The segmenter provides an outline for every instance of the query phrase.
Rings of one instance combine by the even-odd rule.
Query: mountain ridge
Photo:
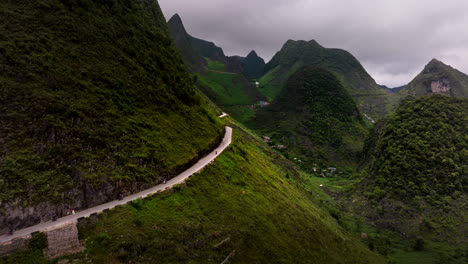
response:
[[[386,100],[389,94],[379,87],[375,81],[365,70],[358,60],[350,53],[344,50],[325,48],[314,40],[307,41],[301,40],[297,41],[293,40],[288,40],[283,46],[266,65],[265,74],[260,80],[261,86],[260,91],[272,101],[279,94],[285,83],[288,77],[292,75],[297,69],[304,65],[319,67],[327,69],[337,74],[351,95],[357,103],[361,111],[375,118],[382,117],[388,112],[388,108]]]

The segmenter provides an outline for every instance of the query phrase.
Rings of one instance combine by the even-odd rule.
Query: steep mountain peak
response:
[[[468,97],[468,77],[467,75],[436,59],[432,59],[424,68],[422,72],[418,75],[406,86],[409,93],[414,96],[421,96],[429,94],[442,94],[452,96]]]
[[[298,41],[290,39],[288,39],[284,45],[285,46],[293,44],[297,42],[298,42]]]
[[[434,58],[425,66],[425,71],[427,70],[443,68],[447,67],[449,66],[443,63],[443,62],[438,60]]]
[[[266,66],[266,72],[271,72],[275,77],[263,85],[265,93],[272,99],[277,96],[286,82],[293,72],[303,65],[319,67],[327,69],[338,75],[343,81],[346,87],[352,96],[359,96],[357,100],[361,110],[370,116],[376,118],[384,115],[386,110],[383,103],[385,92],[379,88],[375,81],[366,71],[357,59],[350,53],[344,50],[324,47],[314,40],[307,41],[301,40],[296,41],[292,40],[288,40],[281,49]]]
[[[246,58],[253,57],[259,57],[255,50],[252,50],[247,56]]]
[[[182,20],[179,14],[177,13],[176,13],[169,19],[168,23],[174,23],[183,24]]]
[[[310,47],[323,49],[324,47],[319,44],[316,40],[304,41],[306,40],[295,40],[289,39],[284,45],[282,49],[294,47],[297,48],[303,47],[307,47],[312,48]]]
[[[187,35],[187,32],[180,16],[176,13],[170,18],[168,22],[167,22],[170,29],[173,33],[177,33],[178,38],[179,37],[183,37],[180,35]]]
[[[192,44],[192,38],[187,32],[180,16],[176,12],[167,23],[171,33],[175,41],[175,43],[182,56],[184,62],[186,66],[190,69],[194,71],[199,71],[203,69],[204,61],[202,57],[198,55],[195,49]]]
[[[242,65],[244,75],[248,78],[255,79],[259,78],[263,75],[265,68],[265,61],[260,57],[257,54],[253,49],[241,62],[241,67]]]
[[[344,160],[355,156],[356,152],[351,145],[344,140],[352,135],[360,135],[363,125],[361,116],[358,107],[335,73],[323,68],[306,65],[300,68],[289,77],[283,89],[272,104],[258,111],[255,118],[250,125],[265,134],[272,135],[272,141],[283,143],[290,148],[292,152],[304,155],[303,160],[311,164],[328,160]],[[331,155],[317,155],[317,149],[327,149]],[[352,140],[353,144],[360,144],[358,137]]]
[[[443,62],[435,58],[433,58],[429,63],[428,65],[435,64],[445,64]]]
[[[323,48],[323,46],[322,46],[315,40],[311,40],[307,43],[310,45],[317,46],[315,47]]]

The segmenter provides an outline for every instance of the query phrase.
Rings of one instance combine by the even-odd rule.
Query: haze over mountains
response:
[[[288,0],[275,0],[273,5],[269,0],[259,0],[249,3],[248,7],[233,0],[206,0],[201,3],[188,0],[162,0],[161,3],[167,19],[177,12],[185,19],[190,33],[213,41],[223,48],[226,54],[246,54],[253,48],[266,60],[270,60],[282,46],[287,39],[302,40],[316,39],[322,46],[344,49],[351,52],[361,62],[377,83],[391,87],[399,87],[410,82],[432,58],[436,58],[468,74],[468,53],[466,45],[468,37],[464,30],[467,24],[468,3],[461,0],[451,0],[449,4],[434,0],[427,0],[423,7],[418,0],[373,1],[363,0],[344,2],[340,0],[298,0],[292,2]]]
[[[193,57],[197,57],[197,61],[202,61],[204,57],[223,63],[227,71],[243,73],[246,79],[258,79],[260,86],[256,90],[265,97],[268,101],[272,102],[283,88],[288,78],[303,65],[317,66],[326,68],[339,75],[348,91],[357,102],[360,109],[371,120],[379,119],[394,109],[399,100],[410,92],[418,96],[426,94],[425,90],[430,91],[427,87],[432,85],[440,87],[438,91],[450,88],[442,88],[452,81],[453,91],[447,94],[466,96],[463,87],[466,87],[466,75],[436,60],[431,61],[424,71],[425,76],[418,75],[412,82],[407,85],[394,88],[378,85],[354,56],[345,50],[324,48],[314,40],[308,41],[300,41],[288,40],[283,46],[267,64],[253,51],[246,58],[238,56],[227,57],[221,48],[211,42],[191,37],[186,31],[181,18],[176,14],[169,21],[169,25],[176,40],[177,45],[183,54],[190,54],[182,57],[187,61]],[[191,39],[191,44],[194,48],[189,51],[185,48],[189,44],[179,43],[181,39]],[[421,78],[432,79],[439,81],[429,84],[423,84]],[[403,89],[402,95],[394,95],[398,93]],[[189,67],[192,62],[187,62]],[[427,67],[432,67],[429,71]],[[256,99],[261,99],[257,95]]]
[[[227,56],[218,43],[194,37],[186,30],[181,17],[176,15],[166,22],[156,0],[0,1],[0,190],[0,263],[12,264],[87,263],[222,263],[414,264],[464,264],[468,262],[468,176],[468,101],[467,97],[468,76],[434,59],[407,85],[392,91],[376,82],[354,55],[345,50],[324,47],[315,40],[288,40],[267,64],[252,48],[243,56]],[[15,240],[29,226],[44,223],[49,226],[69,220],[66,215],[91,208],[95,209],[109,200],[122,204],[85,219],[68,222],[73,231],[46,230]],[[209,152],[211,163],[182,183],[174,186],[166,182],[203,158]],[[127,196],[156,186],[164,191],[127,203]],[[219,143],[225,126],[233,132],[230,144]],[[56,260],[51,253],[58,250],[63,256]],[[76,251],[65,250],[69,245],[76,246]],[[218,153],[220,144],[226,149]]]
[[[341,201],[355,210],[355,214],[364,216],[377,226],[399,232],[411,238],[436,236],[451,243],[463,243],[461,237],[440,236],[435,233],[444,230],[451,234],[454,228],[466,233],[466,226],[463,222],[464,213],[456,214],[457,210],[463,210],[466,190],[466,172],[462,164],[467,164],[466,156],[462,150],[467,143],[462,134],[467,132],[466,116],[467,108],[466,100],[424,96],[434,95],[464,98],[468,87],[468,76],[434,58],[408,85],[393,89],[377,84],[355,57],[345,50],[325,48],[315,41],[299,41],[289,40],[264,67],[263,73],[254,77],[244,74],[247,79],[254,79],[259,84],[254,88],[272,104],[255,109],[248,116],[239,119],[247,126],[266,138],[267,142],[287,157],[299,160],[303,170],[313,172],[326,164],[349,165],[363,163],[364,174],[361,187],[350,195],[356,203],[348,204],[349,200]],[[444,149],[452,149],[448,152],[440,152],[444,157],[426,157],[432,150],[427,146],[443,143]],[[440,209],[445,207],[453,221],[448,229],[440,219],[443,215]],[[398,153],[395,158],[389,155],[400,148],[415,150],[404,154]],[[368,138],[370,123],[377,122],[376,126]],[[449,201],[445,203],[434,203],[435,197]],[[416,204],[421,201],[427,204],[424,209],[418,208]],[[427,172],[415,178],[415,170]],[[438,174],[436,167],[450,176]],[[372,203],[380,208],[387,207],[385,211],[372,207]],[[454,161],[453,168],[443,162]],[[436,115],[432,114],[438,108],[444,108]],[[426,230],[425,224],[430,222],[432,227]],[[423,222],[410,220],[413,218],[424,219]],[[361,153],[367,136],[365,152]],[[413,186],[422,186],[423,191],[419,190]],[[419,123],[432,124],[432,128]],[[263,63],[258,59],[259,70]],[[401,206],[407,206],[406,210],[401,211]],[[414,102],[414,97],[423,97]],[[409,132],[400,128],[408,127]],[[411,199],[412,195],[416,195],[416,200]],[[409,221],[400,225],[399,221]],[[458,142],[450,147],[452,141]],[[225,64],[226,60],[217,60]],[[440,134],[448,134],[439,138]]]
[[[177,46],[181,53],[186,65],[196,71],[203,71],[207,64],[205,58],[222,63],[226,66],[226,71],[245,74],[247,78],[255,79],[263,75],[263,71],[265,64],[264,60],[259,57],[254,50],[245,57],[235,56],[229,57],[224,54],[223,50],[212,42],[193,37],[186,31],[181,18],[177,13],[168,21],[168,25],[175,40]]]

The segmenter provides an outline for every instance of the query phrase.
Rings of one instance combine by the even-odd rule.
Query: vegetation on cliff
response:
[[[467,244],[467,224],[466,226],[467,204],[468,138],[468,99],[437,95],[418,98],[407,98],[393,115],[376,127],[369,138],[365,148],[367,164],[364,173],[365,177],[354,195],[352,206],[377,226],[400,233],[403,237],[412,239],[416,238],[437,241],[447,241],[453,244]]]
[[[104,198],[93,199],[93,191],[114,199],[117,194],[136,190],[135,182],[149,184],[174,174],[217,142],[222,133],[222,127],[216,117],[202,102],[176,50],[159,7],[156,2],[119,0],[107,1],[68,1],[49,0],[45,1],[4,1],[0,3],[0,143],[0,200],[3,207],[10,201],[21,201],[14,206],[25,206],[45,201],[85,206],[98,202]],[[111,189],[101,189],[102,184],[112,185]]]
[[[172,34],[181,53],[185,63],[195,76],[196,84],[201,92],[203,93],[227,113],[239,121],[246,121],[254,115],[253,106],[259,101],[265,100],[265,97],[261,95],[254,84],[252,79],[260,77],[263,73],[265,62],[253,51],[245,58],[237,56],[228,57],[224,54],[223,50],[212,42],[193,37],[186,31],[180,16],[175,14],[168,22]],[[203,60],[203,65],[194,66],[199,60]]]
[[[375,136],[368,141],[367,149],[372,153],[368,171],[373,186],[382,190],[379,196],[386,195],[403,198],[426,197],[434,202],[439,201],[446,196],[456,199],[461,193],[465,193],[468,182],[466,174],[468,170],[468,155],[467,151],[468,145],[468,100],[459,98],[452,98],[444,96],[430,96],[419,99],[406,99],[380,130],[374,133]]]

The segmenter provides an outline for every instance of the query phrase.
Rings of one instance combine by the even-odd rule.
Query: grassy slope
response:
[[[224,64],[218,61],[209,59],[210,58],[205,58],[205,61],[206,59],[208,66],[207,64],[208,69],[218,71],[224,71],[226,67],[225,66]]]
[[[224,72],[225,68],[224,63],[206,58],[208,65],[208,70],[202,73],[198,73],[198,83],[204,93],[233,117],[239,121],[245,121],[251,118],[255,114],[251,107],[255,102],[246,91],[246,89],[243,85],[242,79],[243,77],[236,73]]]
[[[205,61],[206,67],[190,67],[190,69],[197,77],[197,83],[200,90],[225,111],[237,120],[242,121],[247,120],[253,116],[255,112],[250,108],[256,101],[263,100],[263,96],[256,90],[250,80],[238,71],[243,67],[236,64],[241,62],[225,56],[221,48],[217,47],[214,43],[192,37],[187,33],[179,16],[175,15],[169,22],[171,30],[182,55],[189,66],[193,65],[192,61],[194,57],[199,58]],[[256,54],[248,54],[255,64]],[[243,65],[247,67],[253,66],[255,69],[258,65]],[[188,38],[190,43],[186,43]]]
[[[281,92],[288,79],[304,64],[302,62],[298,62],[291,66],[284,74],[279,74],[277,73],[282,72],[281,67],[282,66],[278,66],[265,74],[260,80],[260,86],[259,90],[270,102],[274,101]]]
[[[374,251],[379,253],[385,256],[389,264],[446,264],[444,263],[459,264],[466,263],[468,256],[468,247],[463,243],[456,244],[444,242],[437,242],[425,240],[418,238],[405,237],[398,233],[387,229],[374,226],[372,222],[361,217],[362,212],[353,212],[346,194],[354,192],[356,186],[362,179],[360,175],[349,171],[337,176],[325,178],[319,177],[306,177],[302,184],[309,190],[320,195],[328,209],[338,222],[357,237],[360,237],[362,233],[366,234],[368,238],[361,240],[366,244]],[[463,237],[462,233],[457,235],[459,238]],[[398,222],[404,225],[405,221]],[[324,187],[317,187],[322,184]]]
[[[199,151],[209,148],[216,140],[222,129],[215,117],[201,102],[169,36],[166,24],[157,4],[138,1],[133,2],[118,0],[112,2],[47,0],[43,1],[8,1],[0,3],[0,63],[2,70],[0,76],[0,139],[3,146],[0,150],[0,185],[2,202],[21,197],[28,197],[25,205],[45,200],[54,201],[63,201],[63,194],[85,182],[98,183],[102,181],[131,183],[135,181],[145,182],[155,180],[197,157]]]
[[[234,249],[236,254],[230,263],[382,263],[382,260],[349,236],[326,211],[316,206],[316,199],[293,183],[300,178],[292,179],[294,173],[290,171],[291,178],[284,177],[288,172],[278,165],[285,162],[273,153],[266,153],[260,149],[265,147],[243,132],[236,130],[232,146],[212,165],[190,179],[185,186],[171,193],[122,207],[104,214],[99,221],[91,221],[81,228],[81,233],[86,242],[87,251],[75,257],[81,261],[91,261],[95,263],[115,263],[131,261],[146,263],[157,261],[161,263],[220,263]],[[229,237],[230,241],[214,250],[214,246]],[[31,251],[25,254],[35,254]]]
[[[214,71],[207,71],[206,73],[198,75],[198,79],[202,86],[208,86],[214,94],[213,100],[217,102],[220,106],[227,105],[240,105],[252,103],[251,99],[243,92],[243,88],[240,84],[236,84],[234,81],[238,76],[235,74],[218,72]]]

